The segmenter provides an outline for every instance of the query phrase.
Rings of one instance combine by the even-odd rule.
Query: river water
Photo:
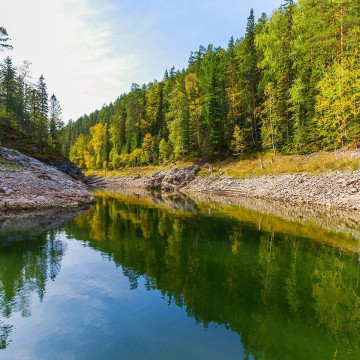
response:
[[[302,223],[232,205],[220,206],[183,198],[146,197],[97,192],[98,204],[86,212],[62,223],[47,222],[46,227],[34,224],[32,229],[8,229],[0,234],[0,359],[77,359],[230,359],[309,360],[360,359],[360,272],[358,252],[354,250],[359,242],[354,233],[328,229],[314,223]]]

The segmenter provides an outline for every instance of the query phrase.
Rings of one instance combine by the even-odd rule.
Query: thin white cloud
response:
[[[132,70],[139,62],[135,55],[124,54],[120,58],[113,52],[114,37],[111,31],[111,25],[107,18],[106,13],[113,11],[115,6],[101,2],[101,6],[96,6],[88,0],[33,0],[29,1],[21,0],[14,0],[6,3],[5,8],[0,11],[0,24],[6,27],[14,45],[14,51],[9,54],[17,65],[27,58],[32,64],[33,77],[35,81],[40,75],[44,73],[49,92],[56,94],[62,106],[65,122],[71,117],[75,119],[82,114],[90,112],[117,97],[121,89],[127,87],[126,80]]]
[[[50,95],[54,92],[62,105],[64,120],[73,119],[90,112],[115,99],[121,93],[128,90],[132,82],[142,84],[162,77],[166,68],[173,66],[179,68],[186,67],[190,50],[196,50],[199,44],[207,45],[209,43],[225,46],[231,35],[238,37],[243,35],[250,7],[254,6],[258,17],[261,10],[268,11],[281,4],[283,0],[253,0],[251,5],[245,0],[184,0],[180,2],[173,0],[136,0],[0,0],[0,26],[4,26],[13,40],[14,50],[10,55],[18,66],[25,60],[29,60],[32,64],[33,80],[36,81],[40,74],[44,74]]]

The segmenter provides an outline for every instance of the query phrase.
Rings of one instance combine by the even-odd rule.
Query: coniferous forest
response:
[[[23,62],[22,66],[16,67],[8,55],[0,66],[0,124],[9,126],[31,137],[35,140],[42,144],[47,143],[59,151],[63,151],[63,136],[62,134],[65,130],[59,102],[54,94],[49,97],[45,80],[42,74],[36,83],[31,81],[31,63],[27,61]],[[0,51],[12,50],[12,46],[6,29],[0,26]]]
[[[1,71],[1,113],[12,125],[37,138],[58,147],[82,169],[117,169],[123,167],[162,163],[169,160],[187,159],[220,160],[227,157],[265,151],[287,154],[295,153],[304,154],[322,150],[333,150],[345,147],[358,147],[360,140],[360,0],[351,0],[288,0],[270,16],[263,14],[258,18],[250,11],[244,37],[237,39],[231,38],[226,49],[212,45],[202,46],[190,54],[187,68],[182,70],[170,69],[165,71],[163,79],[144,85],[132,84],[130,91],[119,96],[113,103],[62,126],[60,105],[53,94],[49,108],[45,84],[42,76],[37,85],[27,84],[25,67],[16,72],[9,58],[4,61]]]

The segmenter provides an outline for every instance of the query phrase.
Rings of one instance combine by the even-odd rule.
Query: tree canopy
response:
[[[360,95],[360,69],[359,56],[360,18],[360,1],[300,0],[296,3],[288,0],[268,18],[264,13],[256,20],[252,8],[248,18],[245,36],[239,39],[230,38],[227,49],[210,45],[191,52],[187,69],[166,71],[162,81],[141,86],[133,84],[129,93],[122,94],[115,102],[77,120],[66,127],[68,147],[78,147],[78,137],[85,151],[79,156],[78,150],[72,160],[90,168],[110,167],[115,169],[120,167],[160,163],[181,158],[204,159],[218,159],[251,152],[266,151],[289,153],[306,153],[321,150],[331,150],[350,145],[357,146],[360,139],[359,107]],[[93,127],[101,123],[110,135],[108,151],[94,147]],[[89,157],[93,160],[85,161]]]

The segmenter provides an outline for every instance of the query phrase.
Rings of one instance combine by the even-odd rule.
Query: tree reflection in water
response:
[[[30,236],[26,233],[2,235],[0,259],[0,303],[3,320],[0,324],[0,348],[6,347],[12,327],[7,322],[14,311],[25,317],[31,315],[31,302],[35,293],[41,302],[45,295],[47,281],[57,278],[66,248],[62,236],[80,241],[111,259],[128,279],[132,290],[138,289],[140,277],[145,278],[145,289],[160,291],[165,302],[185,308],[188,315],[206,327],[211,323],[221,325],[239,334],[242,346],[249,359],[358,359],[360,355],[360,310],[359,263],[357,255],[350,251],[358,241],[349,235],[293,222],[237,207],[224,207],[220,210],[207,204],[190,201],[180,196],[162,198],[157,196],[152,199],[99,192],[97,205],[89,211],[67,222],[61,227]]]
[[[12,215],[8,218],[0,218],[1,231],[0,235],[0,313],[3,318],[0,322],[0,348],[6,348],[13,325],[7,324],[13,313],[20,313],[22,317],[31,317],[31,305],[34,295],[42,302],[46,291],[46,284],[48,280],[55,280],[61,269],[61,262],[66,250],[66,243],[59,239],[60,230],[55,230],[66,221],[88,209],[89,208],[68,210],[54,210],[37,213],[21,213],[17,216]]]
[[[208,207],[192,204],[192,210],[178,206],[171,208],[163,203],[155,204],[147,198],[132,197],[106,193],[98,193],[98,204],[90,211],[65,224],[67,233],[106,255],[122,268],[123,273],[129,280],[131,289],[136,289],[140,275],[146,277],[146,287],[150,290],[159,290],[167,302],[186,308],[187,314],[206,327],[210,323],[222,325],[240,334],[243,348],[256,359],[329,359],[335,357],[343,359],[359,357],[360,331],[359,263],[356,255],[323,243],[323,231],[319,233],[319,240],[314,233],[311,239],[293,235],[299,231],[297,223],[292,231],[286,226],[288,233],[259,230],[259,220],[249,221],[249,214],[243,209],[232,209],[231,217],[219,213],[209,217]],[[277,218],[267,219],[277,229],[282,226]],[[343,235],[329,232],[326,236],[339,237]],[[242,222],[241,210],[247,214]],[[238,216],[234,217],[235,210]]]

